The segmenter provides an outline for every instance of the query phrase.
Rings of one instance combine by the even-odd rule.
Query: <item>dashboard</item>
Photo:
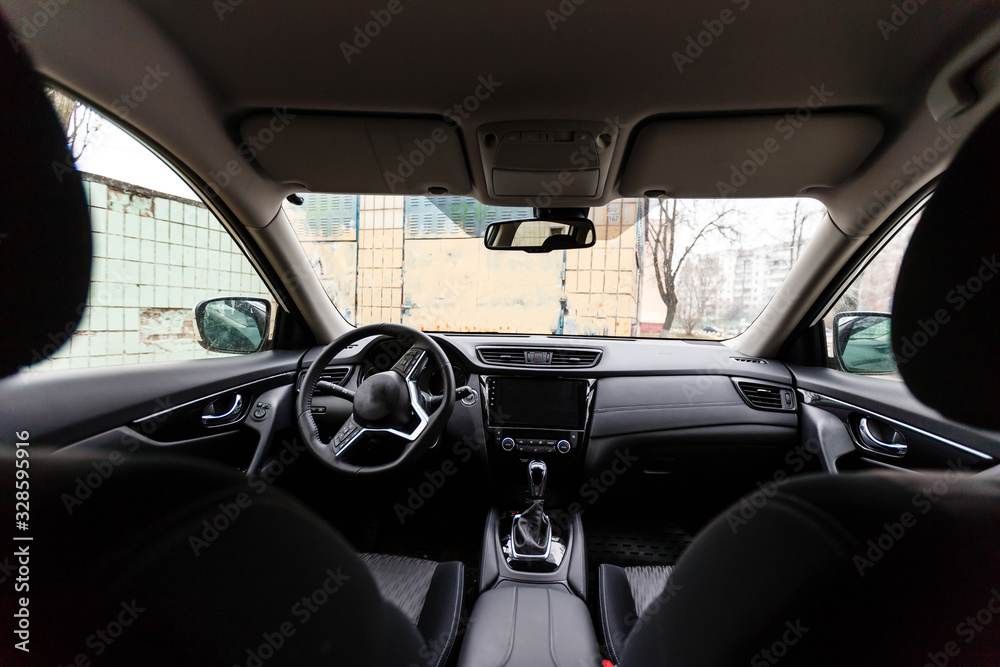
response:
[[[432,334],[452,363],[457,387],[467,385],[474,390],[466,400],[458,401],[445,431],[450,437],[482,446],[490,466],[521,464],[531,457],[576,464],[597,472],[613,460],[616,452],[629,447],[655,454],[674,444],[700,443],[703,452],[717,446],[793,447],[798,438],[798,406],[789,369],[774,360],[744,358],[717,341],[572,338],[538,335]],[[327,368],[333,379],[351,389],[392,364],[406,351],[391,339],[377,337],[360,341],[335,357]],[[420,390],[439,395],[443,386],[439,369],[429,364],[417,378]],[[346,412],[331,405],[331,419],[346,419]],[[306,353],[302,368],[308,367],[319,348]],[[334,422],[321,430],[337,429]]]

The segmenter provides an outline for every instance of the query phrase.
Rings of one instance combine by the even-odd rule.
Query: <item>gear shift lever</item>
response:
[[[528,466],[529,488],[529,496],[532,500],[543,499],[545,494],[547,478],[547,466],[545,462],[538,460],[532,460]]]
[[[512,548],[515,559],[543,559],[548,556],[552,532],[551,522],[544,511],[544,496],[547,479],[547,466],[543,461],[533,460],[528,465],[530,507],[516,517],[512,525]]]

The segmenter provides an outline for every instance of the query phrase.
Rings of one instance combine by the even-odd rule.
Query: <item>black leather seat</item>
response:
[[[97,458],[48,453],[33,447],[30,459],[32,541],[14,542],[3,568],[30,563],[30,593],[30,619],[14,622],[29,629],[31,664],[85,664],[81,658],[115,664],[172,665],[444,665],[456,639],[464,590],[464,565],[373,554],[356,555],[337,533],[291,497],[271,489],[259,493],[238,473],[202,463],[133,455],[117,465]],[[13,373],[50,342],[50,332],[71,334],[83,310],[90,281],[90,222],[79,177],[54,177],[52,164],[70,164],[64,135],[32,69],[13,41],[4,40],[0,52],[0,158],[6,164],[0,182],[0,282],[0,311],[6,314],[0,334],[0,378]],[[23,436],[0,434],[0,507],[9,527],[14,518],[15,461],[11,439]],[[16,611],[12,580],[5,575],[7,589],[0,599],[5,629]],[[82,486],[87,493],[83,503],[66,505],[63,500]],[[8,629],[3,655],[15,654]]]
[[[624,647],[625,642],[636,623],[650,611],[650,607],[659,599],[666,589],[673,567],[664,565],[623,567],[610,564],[600,564],[598,568],[598,577],[597,582],[602,630],[607,648],[613,660],[617,663]]]
[[[644,665],[792,665],[1000,665],[1000,476],[991,471],[974,477],[957,473],[917,475],[884,473],[802,477],[788,483],[736,532],[722,515],[705,528],[673,568],[622,568],[605,564],[599,567],[600,610],[605,642],[615,663],[625,667]],[[1000,373],[1000,282],[997,256],[1000,245],[1000,199],[992,195],[1000,167],[1000,112],[994,112],[966,142],[938,186],[913,235],[903,261],[893,303],[893,341],[902,376],[917,397],[946,416],[981,428],[1000,429],[997,377]],[[914,356],[903,344],[924,321],[949,304],[946,295],[975,278],[977,291]]]

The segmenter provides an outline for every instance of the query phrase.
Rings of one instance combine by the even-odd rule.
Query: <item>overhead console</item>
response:
[[[494,198],[515,197],[531,206],[544,207],[552,206],[555,198],[599,199],[604,192],[619,133],[619,127],[612,122],[550,121],[522,121],[486,124],[479,127],[477,133],[488,195]]]

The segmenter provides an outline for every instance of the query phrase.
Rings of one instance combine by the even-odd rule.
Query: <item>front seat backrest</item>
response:
[[[85,307],[90,280],[91,254],[90,222],[81,181],[74,170],[63,129],[24,52],[23,42],[5,38],[0,45],[0,174],[0,286],[0,312],[4,321],[0,331],[0,378],[15,372],[22,366],[41,361],[61,346],[74,332]],[[4,21],[0,21],[4,36],[17,35]]]
[[[1000,175],[1000,112],[994,112],[967,140],[940,181],[911,238],[900,270],[892,307],[892,341],[900,373],[915,396],[950,419],[976,426],[1000,430],[1000,413],[997,388],[1000,377],[1000,201],[995,189]]]

